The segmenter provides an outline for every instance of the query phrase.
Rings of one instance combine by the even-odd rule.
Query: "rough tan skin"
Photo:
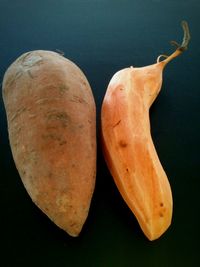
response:
[[[54,52],[38,50],[26,53],[19,57],[8,69],[5,74],[3,82],[3,97],[7,115],[9,138],[14,160],[25,188],[35,204],[58,226],[67,232],[70,236],[78,236],[87,217],[95,184],[96,170],[96,113],[95,104],[90,86],[86,78],[80,69],[73,63],[62,56]]]
[[[166,64],[186,50],[190,37],[187,23],[183,21],[184,37],[181,47],[176,43],[178,47],[176,51],[169,56],[163,56],[167,58],[159,63],[160,55],[158,58],[157,63],[149,66],[138,68],[126,68],[116,73],[112,78],[108,86],[103,102],[101,115],[102,131],[102,137],[104,153],[109,169],[122,196],[129,207],[136,217],[142,230],[149,240],[154,240],[160,237],[167,229],[171,223],[173,206],[171,188],[167,177],[160,162],[151,137],[149,115],[149,110],[151,105],[157,96],[161,88],[163,70]]]

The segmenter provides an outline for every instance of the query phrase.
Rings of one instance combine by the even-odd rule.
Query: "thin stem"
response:
[[[165,58],[169,58],[167,57],[169,56],[162,54],[158,56],[157,59],[157,63],[159,63],[161,58],[164,57]]]
[[[186,50],[187,50],[189,41],[190,41],[190,34],[188,25],[186,21],[182,21],[181,25],[182,25],[183,30],[184,34],[182,43],[180,44],[179,45],[176,41],[172,41],[171,43],[176,46],[176,50],[169,56],[164,60],[162,61],[164,64],[165,65],[173,59],[180,55],[181,54]],[[158,57],[157,62],[159,62],[160,57]]]
[[[182,26],[184,33],[184,35],[183,40],[181,45],[178,49],[182,51],[188,50],[187,49],[187,48],[189,41],[191,37],[190,36],[189,28],[187,23],[186,21],[182,21]]]

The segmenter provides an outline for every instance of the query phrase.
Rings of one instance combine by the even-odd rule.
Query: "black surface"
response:
[[[0,192],[1,213],[0,226],[0,265],[4,267],[23,266],[65,266],[110,267],[153,266],[157,267],[197,266],[199,257],[199,221],[200,155],[200,103],[199,68],[200,53],[199,46],[200,41],[199,32],[200,0],[194,0],[185,1],[179,0],[144,0],[140,1],[132,0],[74,0],[12,1],[0,0],[0,77],[1,81],[7,67],[21,54],[27,51],[38,49],[54,50],[58,49],[64,51],[65,55],[79,65],[85,73],[92,87],[97,106],[97,121],[99,125],[101,103],[108,83],[112,76],[117,70],[131,65],[136,66],[148,65],[154,62],[159,54],[172,52],[169,41],[174,39],[180,42],[182,38],[181,19],[188,20],[192,37],[188,52],[170,63],[165,70],[162,90],[151,110],[152,135],[161,161],[168,175],[172,187],[174,202],[174,210],[172,226],[159,240],[150,243],[143,235],[134,217],[126,206],[118,192],[103,159],[100,144],[98,148],[98,167],[96,187],[88,219],[79,238],[71,238],[47,219],[31,201],[22,184],[13,161],[8,141],[6,121],[2,98],[0,100]]]

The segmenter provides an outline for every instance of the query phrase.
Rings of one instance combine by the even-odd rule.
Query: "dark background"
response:
[[[188,51],[168,65],[164,72],[164,78],[162,90],[151,110],[152,135],[162,164],[169,178],[173,192],[174,204],[173,222],[168,231],[159,240],[151,242],[146,239],[138,226],[137,222],[119,194],[106,166],[102,155],[100,143],[98,143],[97,181],[88,219],[81,234],[78,238],[69,237],[65,232],[59,229],[32,203],[21,182],[13,161],[8,140],[5,112],[1,96],[0,103],[0,203],[1,208],[0,227],[0,265],[4,267],[23,266],[47,266],[126,267],[139,266],[158,267],[197,266],[199,257],[200,219],[199,193],[200,183],[200,142],[200,90],[199,81],[200,39],[199,30],[200,0],[141,0],[39,0],[30,1],[22,0],[9,1],[0,0],[0,80],[2,81],[5,70],[14,60],[24,52],[37,49],[54,50],[58,49],[64,52],[66,57],[74,61],[85,73],[92,87],[97,107],[98,138],[99,130],[100,109],[108,82],[116,71],[128,66],[142,66],[154,63],[159,54],[173,52],[169,40],[182,41],[181,19],[186,19],[189,24],[192,38]]]

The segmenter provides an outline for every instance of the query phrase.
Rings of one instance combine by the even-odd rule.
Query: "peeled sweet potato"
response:
[[[95,185],[96,169],[96,110],[94,100],[90,86],[84,74],[74,63],[55,52],[38,50],[26,53],[19,57],[8,69],[5,74],[3,81],[3,97],[7,116],[9,137],[11,148],[15,163],[20,175],[22,181],[28,193],[35,204],[58,226],[72,236],[78,236],[87,217]]]
[[[162,76],[164,68],[170,61],[178,56],[187,49],[187,46],[190,39],[189,29],[187,24],[184,20],[182,24],[184,32],[184,37],[181,45],[175,42],[177,49],[169,56],[163,55],[159,56],[156,63],[143,67],[133,67],[125,68],[115,73],[110,81],[103,101],[101,113],[102,144],[105,157],[108,167],[123,198],[126,203],[135,216],[143,232],[149,240],[153,240],[157,239],[167,230],[171,223],[173,208],[173,202],[171,188],[166,174],[161,164],[152,140],[150,126],[149,111],[152,104],[160,92],[162,84]],[[164,56],[166,60],[159,61]]]

